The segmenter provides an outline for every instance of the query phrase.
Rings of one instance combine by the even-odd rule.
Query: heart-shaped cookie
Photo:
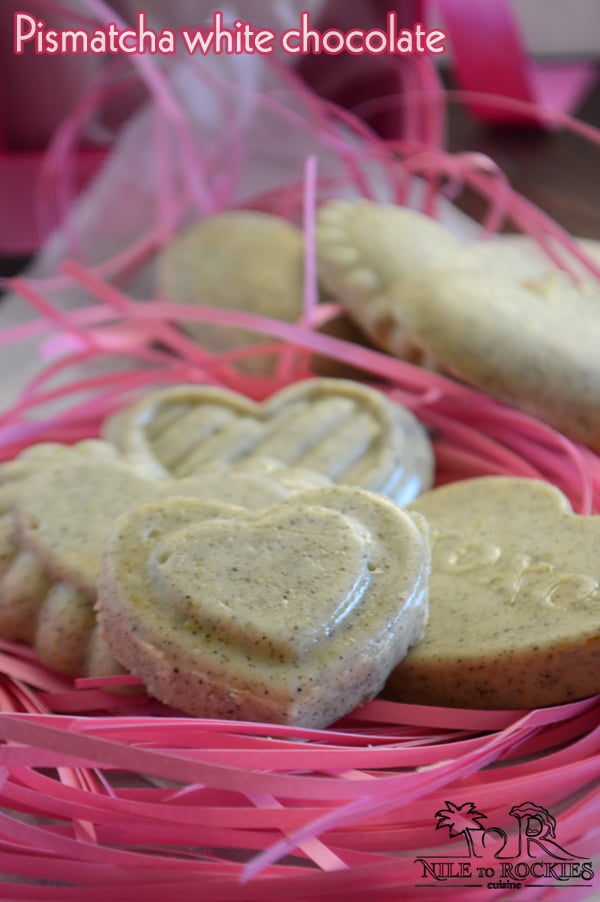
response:
[[[503,477],[484,477],[447,485],[422,495],[412,506],[429,520],[432,544],[432,570],[430,582],[430,618],[425,637],[396,668],[387,684],[387,693],[400,701],[481,708],[531,708],[567,702],[600,692],[600,516],[574,516],[565,496],[557,489],[540,481]]]
[[[535,281],[528,286],[516,284],[510,275],[495,275],[493,280],[479,270],[455,269],[426,273],[398,281],[394,290],[399,315],[419,346],[449,373],[501,400],[512,404],[548,423],[567,435],[600,451],[600,356],[600,291],[590,287],[578,289],[564,277]]]
[[[33,643],[40,659],[51,668],[69,673],[108,675],[119,670],[97,630],[93,608],[96,597],[96,584],[105,540],[117,516],[149,501],[176,496],[215,498],[253,509],[273,504],[294,492],[328,484],[325,477],[307,471],[288,469],[273,461],[257,460],[242,467],[213,466],[187,480],[150,479],[127,459],[118,459],[112,446],[97,441],[70,449],[54,446],[32,452],[0,470],[0,492],[9,490],[0,523],[0,634],[5,638]]]
[[[128,453],[134,453],[177,477],[187,476],[212,461],[232,462],[266,455],[290,465],[310,468],[324,474],[335,482],[356,485],[387,495],[399,503],[407,503],[431,485],[433,476],[433,452],[425,430],[411,413],[376,390],[347,380],[317,378],[294,384],[277,393],[262,405],[227,390],[204,386],[180,386],[156,392],[107,421],[104,435]]]
[[[302,313],[304,277],[304,241],[302,231],[281,217],[261,212],[237,210],[210,216],[189,227],[166,246],[159,256],[157,264],[159,288],[166,299],[182,304],[198,304],[253,313],[292,322],[296,321]],[[205,323],[188,321],[181,324],[201,345],[214,352],[221,352],[272,340],[260,333]],[[241,369],[254,372],[269,372],[273,366],[273,356],[248,357],[237,364]]]
[[[305,492],[257,513],[217,503],[182,498],[145,506],[119,519],[107,543],[99,585],[97,609],[99,620],[119,661],[144,681],[151,695],[197,716],[234,718],[324,727],[378,692],[391,668],[421,636],[427,616],[428,540],[424,519],[406,513],[388,500],[360,489],[338,486]]]

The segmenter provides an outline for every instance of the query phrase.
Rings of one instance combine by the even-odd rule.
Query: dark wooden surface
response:
[[[520,129],[496,129],[482,124],[471,116],[464,108],[453,105],[449,117],[448,146],[451,151],[469,150],[482,152],[495,160],[516,190],[534,202],[570,232],[580,237],[600,239],[600,146],[565,130],[553,133]],[[600,128],[600,80],[576,113],[577,118]],[[462,206],[476,217],[482,206],[473,196],[463,196],[460,200]]]

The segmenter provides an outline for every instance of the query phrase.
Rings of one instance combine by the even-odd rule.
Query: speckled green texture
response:
[[[111,445],[100,441],[90,440],[81,442],[74,446],[67,446],[55,443],[44,443],[32,446],[14,460],[0,465],[0,634],[3,638],[31,642],[35,641],[37,622],[42,602],[53,581],[39,557],[23,540],[14,514],[21,498],[30,491],[29,486],[35,485],[39,473],[55,466],[67,468],[75,461],[114,461],[118,454]]]
[[[121,458],[111,445],[101,442],[85,442],[75,446],[45,445],[33,448],[13,462],[0,467],[0,637],[32,643],[41,661],[57,671],[102,677],[121,670],[97,629],[93,608],[96,598],[96,583],[105,541],[117,516],[154,499],[189,495],[229,501],[251,509],[270,505],[301,489],[328,484],[326,477],[259,458],[240,467],[211,466],[192,478],[179,480],[148,478],[143,461]]]
[[[317,378],[290,385],[260,405],[234,392],[206,386],[179,386],[154,392],[106,424],[105,436],[125,451],[148,461],[179,478],[190,475],[210,462],[218,461],[228,463],[268,456],[289,465],[318,471],[337,483],[355,485],[385,494],[399,503],[407,503],[432,484],[434,462],[431,445],[425,429],[409,411],[376,390],[349,380]]]
[[[432,540],[432,571],[430,583],[430,619],[424,639],[395,670],[387,684],[386,693],[400,701],[481,708],[530,708],[562,703],[600,692],[600,516],[575,516],[560,490],[540,481],[503,477],[487,477],[463,481],[428,492],[410,506],[429,520]]]
[[[144,681],[151,693],[163,701],[197,716],[237,718],[323,727],[379,692],[391,668],[422,635],[427,615],[427,585],[430,557],[425,522],[380,496],[352,487],[333,487],[302,493],[262,512],[251,513],[221,504],[180,499],[145,506],[119,520],[108,542],[99,583],[98,617],[117,658]]]
[[[432,369],[449,371],[494,395],[501,387],[498,371],[509,381],[511,402],[539,405],[539,416],[559,414],[563,393],[571,390],[564,385],[553,404],[551,390],[543,397],[530,384],[529,375],[535,380],[535,363],[528,369],[529,320],[538,327],[533,339],[539,343],[539,353],[546,356],[543,367],[554,368],[558,383],[571,375],[564,371],[559,354],[555,362],[546,352],[549,343],[567,336],[569,345],[580,330],[571,328],[568,319],[597,318],[600,298],[589,281],[585,291],[512,235],[464,243],[444,225],[429,216],[403,206],[377,203],[366,199],[335,199],[324,202],[318,210],[316,236],[319,275],[324,286],[376,345],[391,354]],[[591,305],[586,302],[587,289],[596,295]],[[488,360],[490,343],[498,347],[491,354],[493,362]],[[565,417],[550,422],[571,422]],[[492,366],[496,375],[486,374]]]
[[[268,648],[270,654],[289,660],[308,652],[315,644],[332,635],[360,603],[369,581],[366,547],[368,539],[358,522],[334,510],[323,508],[316,513],[309,508],[290,515],[284,507],[267,519],[245,523],[226,519],[193,525],[166,538],[156,546],[148,563],[156,593],[167,599],[171,609],[252,651]],[[243,610],[237,601],[243,597]],[[291,610],[294,624],[290,630]]]

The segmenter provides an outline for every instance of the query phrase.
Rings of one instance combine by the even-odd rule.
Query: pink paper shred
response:
[[[465,861],[464,839],[436,826],[441,809],[472,802],[491,824],[515,834],[509,808],[534,800],[557,817],[557,842],[587,862],[600,857],[600,697],[537,711],[483,711],[436,708],[374,700],[326,730],[188,718],[141,694],[109,691],[136,683],[135,678],[73,680],[45,670],[28,647],[0,640],[0,897],[4,900],[144,900],[349,900],[541,900],[594,898],[600,879],[552,885],[526,874],[519,892],[478,879],[469,887],[423,879],[423,856]],[[224,385],[260,401],[287,383],[310,376],[312,355],[318,354],[363,370],[376,386],[411,409],[430,430],[436,454],[438,484],[482,474],[514,474],[547,480],[565,491],[579,514],[600,513],[600,458],[545,425],[470,388],[365,347],[320,333],[316,328],[339,311],[335,303],[317,304],[313,211],[320,200],[348,186],[367,196],[363,166],[379,165],[396,202],[402,203],[415,176],[430,184],[423,203],[433,215],[442,190],[452,195],[468,184],[489,204],[482,231],[492,233],[508,219],[566,272],[600,273],[565,231],[511,189],[493,162],[476,154],[448,155],[436,142],[383,142],[350,116],[313,97],[290,76],[289,89],[301,93],[314,143],[337,148],[346,173],[337,185],[319,178],[317,154],[306,161],[305,176],[247,206],[303,215],[306,239],[304,312],[297,325],[246,313],[168,304],[156,298],[136,302],[117,287],[119,273],[146,259],[186,207],[163,186],[157,217],[136,244],[94,268],[71,258],[51,280],[16,278],[10,287],[38,312],[37,320],[0,332],[0,346],[35,339],[46,364],[10,408],[0,413],[0,460],[8,460],[36,441],[74,442],[98,434],[104,416],[151,388],[184,381]],[[185,167],[195,167],[193,203],[209,211],[227,206],[228,185],[221,179],[215,195],[206,197],[206,171],[160,69],[149,59],[140,68],[155,103],[158,135],[161,115],[177,127]],[[176,327],[182,319],[254,329],[264,336],[264,344],[218,355],[202,350]],[[65,313],[46,297],[48,287],[79,285],[89,305]],[[232,364],[238,359],[268,353],[280,356],[273,377],[243,375]],[[439,134],[440,97],[427,74],[428,134]],[[72,121],[63,127],[55,153],[64,162],[76,130]],[[492,848],[472,862],[476,868],[500,871]],[[256,97],[256,104],[291,117],[281,99]],[[598,136],[563,116],[560,124],[598,143]],[[107,17],[108,9],[101,0],[86,0],[85,11]],[[56,165],[46,172],[45,196],[66,196],[47,182]]]

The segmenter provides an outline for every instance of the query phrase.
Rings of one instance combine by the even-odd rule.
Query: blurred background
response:
[[[600,127],[600,89],[597,70],[600,57],[600,3],[596,0],[509,0],[505,4],[490,0],[475,4],[466,0],[401,0],[395,3],[376,0],[247,0],[216,5],[198,0],[182,0],[166,3],[155,0],[114,0],[110,7],[126,21],[133,22],[141,7],[147,12],[149,24],[176,29],[209,21],[214,10],[278,31],[296,25],[300,12],[308,9],[318,27],[375,27],[384,23],[386,10],[397,9],[407,27],[418,20],[449,31],[449,52],[434,61],[446,90],[495,91],[523,99],[523,94],[569,110],[582,121]],[[21,0],[4,0],[0,6],[0,201],[3,213],[0,223],[0,276],[20,271],[43,239],[34,212],[35,191],[43,155],[58,125],[82,102],[107,64],[124,74],[130,58],[36,56],[31,52],[18,57],[12,52],[14,11],[25,11]],[[485,110],[480,103],[467,103],[464,98],[450,101],[445,142],[450,152],[477,151],[491,156],[505,172],[515,188],[543,208],[574,235],[600,239],[600,181],[598,174],[598,147],[558,127],[549,128],[529,117],[520,120],[498,108]],[[298,73],[319,93],[363,115],[370,125],[388,137],[403,134],[403,114],[394,103],[378,110],[372,100],[406,91],[407,78],[379,57],[322,57],[304,57],[297,66]],[[96,171],[120,127],[146,95],[136,80],[86,123],[73,178],[82,187]],[[43,19],[51,27],[87,27],[107,10],[99,0],[30,0],[25,10]],[[473,215],[478,215],[477,198],[460,197],[460,205]],[[522,54],[522,66],[515,66],[515,53]]]

